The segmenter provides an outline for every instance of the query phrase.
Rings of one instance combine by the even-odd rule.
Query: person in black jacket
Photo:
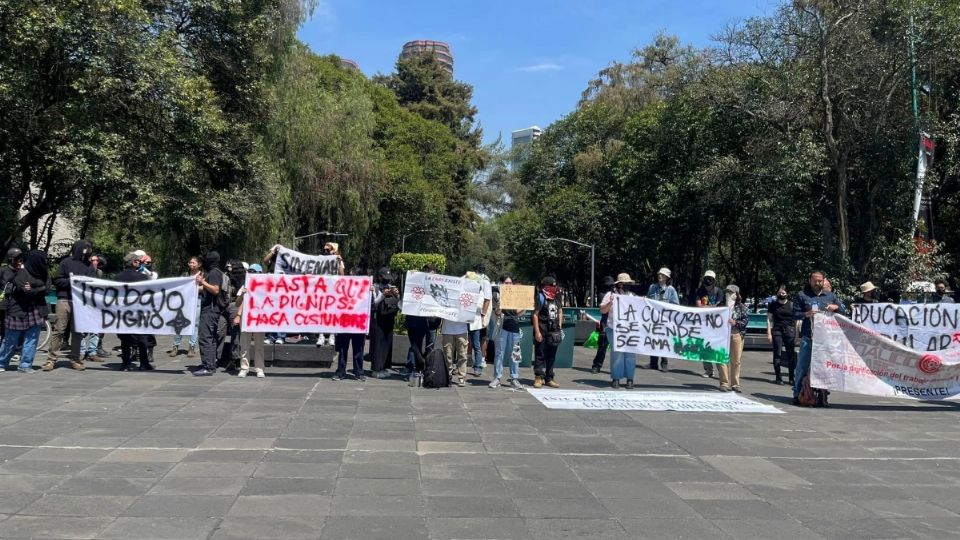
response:
[[[12,280],[13,286],[8,300],[5,324],[7,330],[0,349],[0,371],[6,371],[9,362],[21,338],[24,340],[18,371],[32,374],[32,365],[36,351],[39,337],[49,312],[45,296],[50,285],[49,278],[49,268],[46,253],[35,250],[29,252],[25,258],[24,263]]]
[[[12,248],[8,250],[6,258],[7,262],[3,267],[0,267],[0,341],[5,336],[5,318],[8,300],[7,296],[13,293],[13,279],[21,267],[23,258],[22,251],[17,248]]]
[[[220,268],[220,256],[217,251],[209,251],[204,258],[205,272],[197,275],[196,279],[198,286],[202,288],[201,299],[201,308],[199,321],[200,327],[198,332],[200,355],[202,365],[192,373],[196,376],[212,376],[217,371],[217,353],[222,337],[219,330],[223,306],[227,305],[228,299],[222,297],[227,294],[227,290],[221,291],[224,281],[224,275]]]
[[[149,371],[155,369],[149,360],[147,336],[139,334],[118,334],[121,344],[121,354],[122,362],[120,371],[132,371],[132,350],[136,348],[141,371]],[[133,283],[150,280],[150,276],[139,271],[141,261],[139,256],[132,251],[123,258],[124,269],[115,276],[114,280],[123,283]]]
[[[73,311],[70,280],[70,276],[81,276],[96,277],[95,269],[90,265],[90,258],[93,252],[93,247],[91,242],[87,240],[78,240],[74,244],[69,257],[62,260],[60,264],[57,276],[53,279],[53,283],[56,287],[57,301],[56,309],[57,319],[50,341],[46,363],[41,367],[45,371],[52,371],[55,367],[58,353],[70,328]],[[80,357],[81,335],[75,332],[71,332],[71,350],[69,357],[73,369],[83,371],[85,367]]]
[[[607,350],[609,346],[609,342],[605,330],[607,323],[609,313],[602,313],[599,323],[598,349],[596,353],[592,364],[591,373],[595,374],[599,373],[603,365]],[[612,276],[607,276],[603,278],[604,293],[614,290],[615,281]]]

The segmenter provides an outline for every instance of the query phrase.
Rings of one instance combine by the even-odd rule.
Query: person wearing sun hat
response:
[[[614,302],[618,296],[633,296],[635,295],[625,287],[635,283],[628,273],[619,273],[613,287],[603,298],[600,305],[600,312],[607,318],[604,330],[608,342],[614,343],[615,316],[610,318],[610,312],[615,309]],[[611,353],[610,373],[611,377],[611,384],[613,388],[620,388],[620,379],[626,379],[625,389],[632,389],[634,385],[634,377],[636,365],[636,357],[633,353],[619,352],[614,348]]]
[[[670,283],[672,273],[669,268],[661,267],[657,274],[657,282],[650,285],[647,295],[647,298],[673,304],[679,304],[679,296],[676,290]],[[654,356],[650,356],[650,369],[654,370],[658,369],[663,372],[667,372],[667,359]]]
[[[859,286],[861,296],[856,299],[853,304],[877,303],[880,301],[877,299],[878,293],[877,287],[871,282],[867,281]]]

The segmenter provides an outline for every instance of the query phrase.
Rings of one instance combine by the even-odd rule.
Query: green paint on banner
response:
[[[727,350],[723,349],[713,349],[702,337],[689,337],[685,338],[673,337],[674,352],[680,355],[681,358],[686,360],[725,364],[729,363],[729,354]]]

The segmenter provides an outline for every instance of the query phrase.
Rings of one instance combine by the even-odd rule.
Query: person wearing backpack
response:
[[[215,251],[209,251],[204,258],[205,272],[197,275],[195,280],[202,289],[199,323],[199,343],[201,366],[193,372],[193,376],[212,376],[216,371],[218,346],[221,339],[219,328],[221,314],[229,303],[228,288],[226,281],[226,276],[220,269],[220,254]]]
[[[383,379],[389,377],[389,370],[392,366],[392,352],[394,325],[396,317],[400,310],[399,307],[400,291],[392,284],[394,277],[389,267],[382,267],[377,273],[377,281],[372,289],[373,299],[373,312],[370,327],[370,351],[372,376],[378,379]]]
[[[540,388],[545,384],[551,388],[559,388],[559,384],[555,381],[554,366],[558,350],[563,338],[562,328],[563,318],[562,308],[557,298],[559,291],[554,277],[547,276],[542,279],[540,291],[537,295],[533,317],[533,327],[535,342],[535,358],[534,365],[535,377],[534,388]]]

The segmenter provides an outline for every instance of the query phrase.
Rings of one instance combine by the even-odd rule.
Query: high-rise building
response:
[[[342,68],[349,69],[353,69],[359,71],[361,71],[357,62],[351,59],[340,57],[340,64]]]
[[[513,152],[511,163],[513,169],[518,168],[522,162],[522,158],[523,152],[520,148],[530,145],[539,138],[542,132],[541,127],[533,126],[511,132],[511,148]]]
[[[453,67],[454,61],[449,44],[440,41],[428,40],[414,40],[404,44],[399,58],[406,58],[426,54],[432,55],[443,67],[448,73],[453,74]]]

